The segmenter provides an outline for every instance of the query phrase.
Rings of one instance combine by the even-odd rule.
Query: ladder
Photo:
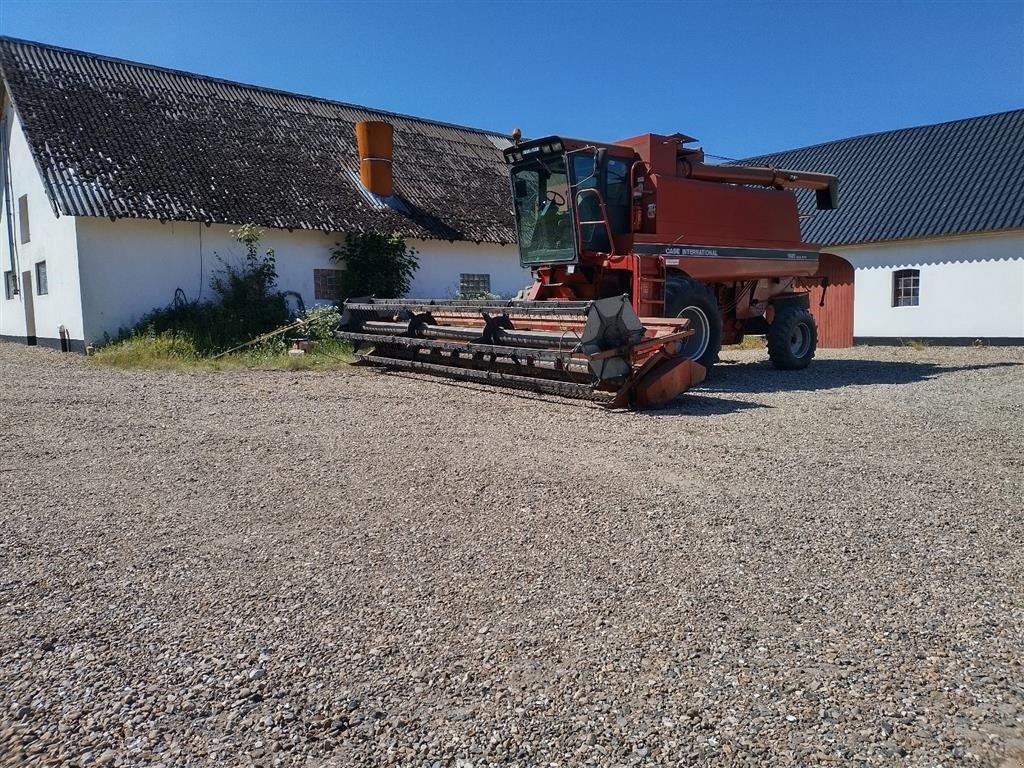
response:
[[[634,307],[639,317],[663,317],[665,313],[665,298],[666,272],[663,258],[659,255],[650,255],[632,254],[633,265],[632,272],[632,294]]]

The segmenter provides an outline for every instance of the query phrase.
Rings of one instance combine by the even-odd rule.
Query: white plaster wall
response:
[[[855,269],[854,333],[856,337],[885,337],[904,338],[937,337],[1024,338],[1024,231],[989,235],[976,235],[832,248],[828,249],[849,260]],[[893,271],[907,268],[920,269],[920,305],[912,307],[891,307]]]
[[[147,311],[170,304],[177,288],[182,288],[188,300],[211,298],[210,278],[224,263],[240,264],[245,256],[245,248],[235,241],[228,225],[208,226],[194,222],[161,222],[148,220],[81,218],[78,223],[78,242],[86,341],[93,343],[102,341],[105,334],[116,335],[120,329],[132,327]],[[314,303],[313,269],[332,267],[330,252],[340,236],[321,232],[276,230],[265,230],[260,247],[275,249],[279,289],[300,292],[308,306]]]
[[[533,282],[531,271],[520,266],[518,247],[514,245],[480,244],[460,242],[410,240],[406,243],[418,250],[420,267],[415,276],[409,295],[413,298],[458,298],[461,273],[490,274],[491,293],[510,297]]]
[[[0,173],[2,192],[0,196],[0,273],[11,269],[11,248],[7,218],[9,213],[20,287],[21,273],[32,271],[32,299],[37,339],[59,340],[59,327],[64,324],[73,339],[83,339],[83,333],[76,239],[76,220],[71,217],[59,217],[54,213],[31,154],[16,113],[6,99],[3,114],[9,139],[10,177],[13,193],[11,202],[6,201],[6,166]],[[26,332],[24,290],[9,301],[0,284],[0,336],[24,337]],[[27,195],[30,242],[22,244],[18,201],[21,195]],[[37,293],[35,265],[40,261],[46,261],[48,293],[42,296]]]
[[[160,222],[147,220],[79,218],[78,238],[85,339],[91,343],[103,341],[104,333],[114,337],[121,328],[131,328],[147,311],[169,304],[180,286],[189,300],[211,297],[209,278],[222,265],[218,258],[235,264],[245,257],[245,249],[232,238],[229,225],[206,226],[195,222]],[[448,297],[457,294],[460,272],[490,273],[493,292],[514,293],[530,282],[530,272],[519,267],[517,249],[513,246],[481,245],[459,242],[409,240],[408,244],[419,251],[420,267],[409,295],[416,297]],[[275,249],[279,289],[300,292],[307,306],[314,304],[313,269],[339,267],[329,259],[336,243],[343,241],[343,234],[269,229],[264,234],[260,247]]]

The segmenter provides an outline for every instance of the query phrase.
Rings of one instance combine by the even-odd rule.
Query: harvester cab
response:
[[[502,301],[404,300],[355,299],[346,302],[339,336],[352,341],[366,363],[577,397],[598,397],[611,406],[648,407],[664,404],[703,379],[723,343],[737,343],[745,333],[766,333],[771,361],[781,369],[805,368],[815,353],[816,329],[806,293],[797,289],[797,279],[813,277],[818,265],[818,247],[801,243],[795,189],[814,189],[819,208],[835,207],[836,177],[757,166],[709,165],[690,136],[648,134],[609,145],[554,136],[524,142],[514,133],[515,143],[503,152],[509,170],[521,265],[532,270],[534,282],[522,299]]]
[[[628,171],[633,159],[631,151],[620,148],[601,146],[559,137],[553,137],[515,146],[504,153],[510,165],[521,265],[530,268],[545,264],[579,264],[584,252],[613,252],[615,236],[628,233],[630,204]]]

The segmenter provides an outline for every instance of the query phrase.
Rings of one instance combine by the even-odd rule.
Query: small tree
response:
[[[229,309],[237,307],[243,311],[250,305],[276,293],[276,257],[273,249],[267,249],[263,256],[259,255],[258,248],[263,231],[252,225],[244,225],[238,229],[229,230],[234,239],[246,248],[246,254],[242,263],[238,265],[229,265],[218,254],[214,254],[223,267],[214,272],[210,280],[210,286],[224,306]]]
[[[273,329],[287,322],[289,315],[285,298],[277,288],[276,258],[274,250],[269,248],[261,255],[259,251],[259,244],[264,231],[254,225],[248,224],[230,232],[237,242],[246,248],[246,254],[241,265],[230,265],[217,256],[223,267],[211,276],[210,285],[217,296],[211,306],[215,320],[222,325],[222,334],[232,340],[242,341]]]
[[[417,251],[407,246],[403,237],[397,233],[389,235],[369,233],[347,235],[344,244],[338,244],[332,252],[332,260],[345,265],[345,293],[349,296],[401,297],[410,290],[413,276],[419,265]]]

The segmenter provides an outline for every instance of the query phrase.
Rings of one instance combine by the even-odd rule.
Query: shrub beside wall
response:
[[[234,347],[262,334],[267,333],[287,323],[290,315],[285,296],[277,287],[276,259],[272,248],[261,252],[259,246],[263,231],[253,225],[245,225],[231,233],[247,252],[239,263],[229,263],[217,256],[221,266],[213,275],[210,285],[215,295],[210,301],[187,301],[180,295],[169,305],[146,314],[133,328],[120,334],[118,341],[140,336],[154,337],[168,334],[188,340],[198,355],[207,356]]]
[[[396,298],[404,296],[410,289],[413,277],[419,266],[418,253],[415,249],[407,246],[404,238],[398,234],[386,235],[370,233],[347,235],[344,244],[337,244],[332,253],[332,260],[345,266],[344,279],[345,295],[352,297],[376,296],[382,298]]]

